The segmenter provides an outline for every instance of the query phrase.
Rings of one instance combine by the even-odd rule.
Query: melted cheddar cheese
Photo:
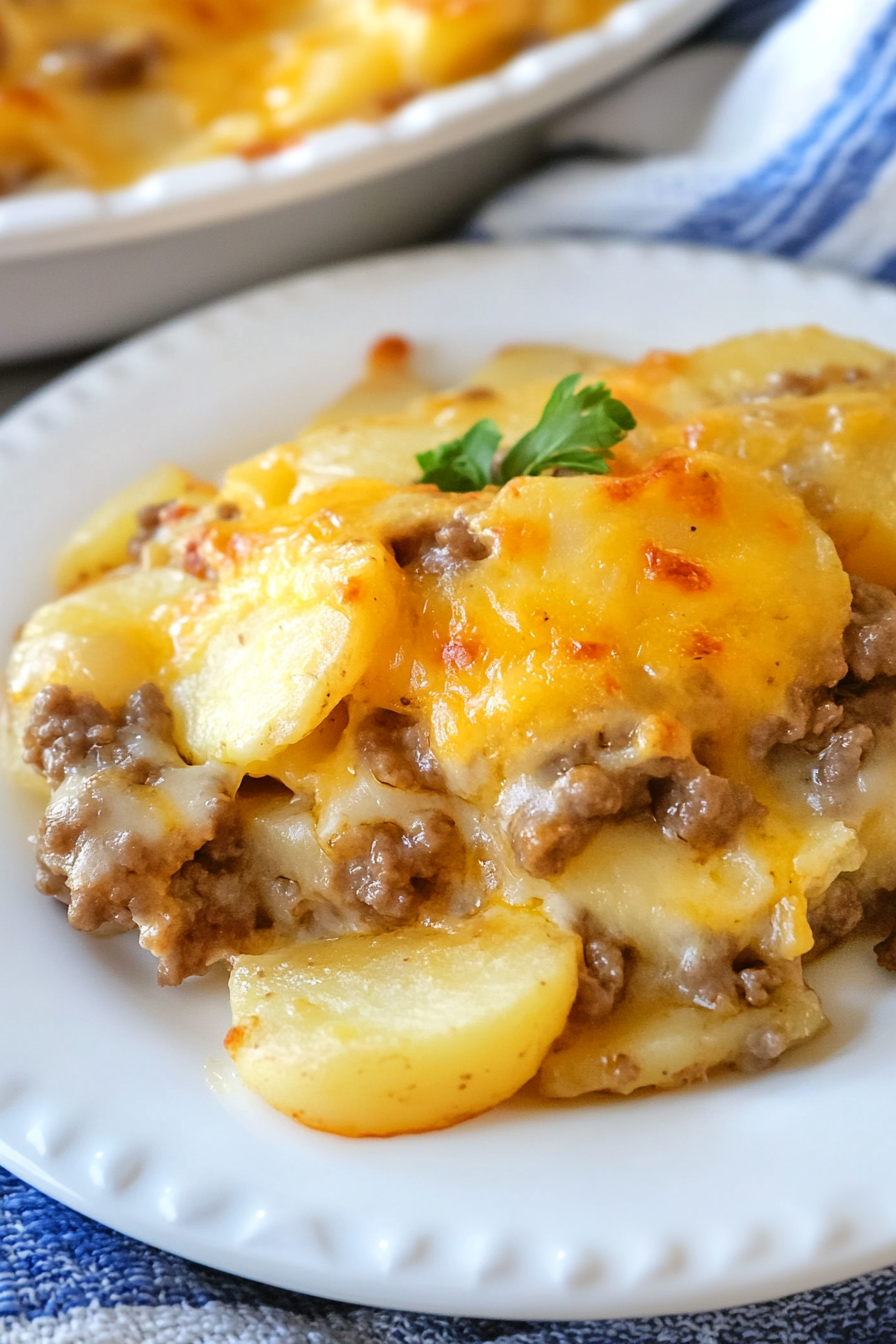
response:
[[[896,884],[896,582],[883,561],[893,531],[893,362],[883,352],[810,329],[748,338],[686,356],[658,354],[626,368],[580,350],[527,347],[502,352],[460,388],[433,394],[412,371],[407,345],[392,337],[374,350],[365,380],[297,437],[229,470],[219,491],[165,467],[88,519],[58,563],[65,594],[33,615],[12,651],[7,690],[15,741],[54,789],[39,847],[44,887],[68,902],[81,927],[133,920],[170,981],[235,957],[233,1054],[245,1078],[289,1113],[347,1134],[427,1127],[467,1113],[439,1090],[438,1046],[402,1038],[425,1084],[426,1108],[395,1110],[385,1081],[375,1120],[351,1109],[342,1041],[360,1040],[366,939],[380,975],[407,979],[395,948],[452,968],[459,983],[433,983],[433,1002],[477,1025],[474,1056],[485,1069],[502,1044],[481,1024],[476,985],[462,980],[464,939],[474,940],[504,998],[538,999],[511,949],[537,946],[557,975],[547,996],[564,1026],[540,1067],[546,1095],[681,1085],[724,1063],[759,1069],[823,1026],[822,1008],[802,980],[801,957],[843,939]],[[415,457],[489,416],[511,437],[530,429],[558,376],[605,377],[639,417],[606,476],[529,476],[457,495],[416,483]],[[184,862],[181,836],[167,861],[85,877],[66,851],[55,818],[94,815],[80,798],[107,799],[116,770],[135,818],[152,751],[133,752],[157,732],[162,760],[181,760],[177,798],[214,786],[212,835]],[[302,1062],[285,994],[346,966],[345,1019],[333,1022],[301,999],[309,1030],[331,1064]],[[843,539],[850,510],[862,518],[864,544]],[[570,1012],[570,948],[578,949],[579,987]],[[501,980],[501,939],[514,975]],[[388,982],[374,1014],[381,1033]]]

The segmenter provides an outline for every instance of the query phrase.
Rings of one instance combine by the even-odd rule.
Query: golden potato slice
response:
[[[285,530],[268,545],[260,548],[202,599],[179,624],[176,655],[165,675],[165,685],[174,715],[178,743],[194,761],[215,759],[243,767],[262,762],[309,734],[353,688],[371,661],[379,638],[395,619],[396,562],[376,542],[342,542],[306,548],[303,533]]]
[[[199,581],[176,569],[137,571],[106,579],[39,608],[28,622],[13,649],[8,670],[8,689],[13,705],[27,708],[36,693],[47,684],[66,684],[76,691],[90,693],[109,709],[119,709],[131,693],[147,681],[158,680],[160,668],[173,654],[168,627],[180,603],[202,587]]]
[[[629,404],[641,425],[683,420],[708,408],[763,397],[777,397],[793,391],[801,394],[848,382],[859,376],[881,374],[893,361],[893,355],[869,344],[835,335],[817,326],[757,333],[698,349],[689,354],[658,351],[648,354],[640,363],[608,371],[606,376],[616,396]]]
[[[358,415],[385,414],[403,410],[414,399],[430,392],[431,388],[415,371],[413,361],[413,346],[402,337],[394,335],[381,337],[368,351],[363,377],[338,399],[316,415],[309,423],[305,431],[335,424]]]
[[[780,393],[805,390],[819,384],[831,385],[858,372],[876,373],[892,362],[893,355],[865,342],[838,335],[816,325],[798,328],[764,332],[736,338],[697,350],[687,357],[688,377],[710,402],[726,402],[763,392]]]
[[[295,443],[285,443],[228,470],[222,488],[222,496],[246,512],[255,509],[278,507],[309,493],[352,478],[365,478],[405,486],[421,477],[415,455],[437,446],[451,436],[434,423],[431,414],[395,414],[387,415],[364,415],[306,431]]]
[[[189,508],[199,508],[217,495],[214,487],[198,480],[181,468],[170,464],[163,464],[108,499],[77,529],[58,556],[55,567],[55,578],[61,591],[66,592],[129,562],[128,543],[137,530],[137,514],[145,506],[176,500]]]
[[[597,1090],[625,1094],[648,1087],[667,1088],[702,1080],[711,1069],[724,1065],[739,1065],[747,1070],[762,1068],[790,1047],[814,1036],[826,1023],[816,993],[798,982],[782,985],[764,1006],[727,1010],[666,1003],[650,1007],[634,994],[603,1023],[573,1031],[546,1058],[539,1074],[540,1089],[545,1096],[570,1098]]]
[[[533,382],[546,382],[553,386],[556,382],[574,372],[581,373],[586,381],[600,378],[604,370],[616,367],[615,360],[571,346],[540,344],[521,344],[503,347],[466,379],[467,386],[488,388],[503,393],[512,392],[520,386]]]
[[[512,346],[495,356],[458,389],[426,396],[409,394],[402,409],[397,388],[413,386],[402,375],[369,377],[314,420],[295,442],[282,444],[233,467],[226,474],[221,496],[246,512],[285,505],[306,494],[350,478],[368,478],[405,486],[421,478],[416,456],[464,434],[475,422],[488,417],[496,422],[510,444],[535,425],[557,380],[572,372],[582,372],[585,381],[600,378],[609,361],[565,346]]]
[[[376,936],[354,936],[236,960],[230,983],[234,1026],[225,1041],[244,1083],[273,1106],[311,1127],[349,1136],[388,1135],[447,1127],[506,1100],[534,1075],[549,1046],[562,1029],[577,991],[579,940],[537,914],[517,908],[498,907],[449,928],[415,926]]]

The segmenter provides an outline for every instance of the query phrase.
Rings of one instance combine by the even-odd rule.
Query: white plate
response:
[[[729,1077],[677,1094],[547,1105],[524,1097],[451,1131],[390,1140],[346,1140],[301,1129],[238,1088],[219,1044],[229,1022],[223,975],[164,991],[154,987],[154,965],[129,936],[100,942],[69,931],[61,906],[31,890],[30,809],[4,785],[0,802],[0,1022],[0,1160],[48,1193],[101,1221],[183,1256],[270,1283],[355,1302],[484,1316],[568,1318],[706,1309],[795,1291],[896,1260],[896,1167],[894,1163],[896,981],[878,969],[865,946],[848,948],[813,971],[834,1027],[760,1078]],[[0,626],[8,635],[46,591],[47,560],[65,532],[108,492],[165,458],[206,473],[284,436],[354,376],[368,342],[384,332],[401,331],[420,343],[427,372],[440,381],[457,377],[501,342],[565,340],[634,357],[651,346],[684,347],[763,326],[815,321],[886,345],[896,334],[896,294],[838,277],[730,255],[656,247],[561,244],[527,247],[453,247],[361,263],[265,288],[162,328],[83,367],[25,404],[1,424]]]
[[[602,87],[682,37],[721,7],[725,0],[627,0],[596,26],[529,49],[493,72],[415,98],[379,123],[345,122],[303,138],[301,143],[254,162],[230,155],[152,174],[126,188],[105,193],[79,189],[31,192],[0,198],[0,360],[109,339],[207,298],[303,266],[430,237],[457,221],[479,200],[531,164],[537,139],[537,119],[587,92]]]

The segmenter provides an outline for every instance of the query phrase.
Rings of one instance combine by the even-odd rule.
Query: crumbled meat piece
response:
[[[130,696],[123,709],[121,719],[124,727],[136,728],[163,741],[173,743],[173,717],[162,692],[154,683],[145,683]]]
[[[35,880],[36,889],[42,894],[50,895],[59,899],[64,903],[68,903],[69,895],[65,877],[62,873],[54,871],[45,864],[42,859],[38,856]]]
[[[444,792],[445,782],[438,764],[432,752],[425,724],[405,715],[380,708],[365,717],[359,725],[356,738],[359,756],[381,783],[407,790],[422,788]]]
[[[721,848],[729,843],[743,820],[760,811],[749,787],[712,774],[704,767],[697,767],[690,773],[682,769],[657,786],[654,802],[654,812],[665,834],[670,838],[677,837],[700,849]]]
[[[826,365],[816,374],[788,370],[776,372],[768,378],[768,389],[772,396],[808,396],[817,395],[835,384],[852,383],[867,380],[870,375],[867,370],[860,367],[850,367],[835,365]]]
[[[874,950],[878,964],[884,969],[891,972],[896,972],[896,930],[874,946]]]
[[[163,45],[155,35],[144,33],[119,33],[101,37],[95,40],[71,44],[61,53],[67,64],[78,69],[82,88],[91,92],[113,92],[135,89],[144,83],[163,55]]]
[[[232,808],[224,813],[214,836],[174,873],[164,894],[154,889],[139,893],[130,903],[130,911],[141,932],[141,943],[159,958],[159,982],[164,985],[180,984],[187,976],[204,974],[210,965],[248,944],[259,925],[260,908],[258,894],[244,872],[244,848],[238,813]]]
[[[574,744],[567,752],[549,763],[558,774],[548,788],[533,788],[531,797],[517,808],[508,825],[508,837],[518,866],[535,877],[551,877],[562,871],[571,860],[583,851],[602,823],[652,806],[667,835],[682,838],[702,849],[728,843],[743,818],[761,811],[748,788],[715,776],[691,759],[681,761],[660,755],[614,771],[592,761],[582,763],[588,752],[599,756],[601,745]]]
[[[37,887],[67,903],[69,923],[83,932],[106,926],[129,927],[135,922],[152,933],[169,898],[169,881],[199,849],[213,839],[230,811],[237,776],[230,768],[213,763],[189,767],[173,744],[171,715],[157,686],[145,685],[131,696],[121,714],[114,717],[89,696],[76,696],[67,687],[47,687],[37,695],[24,739],[25,757],[44,772],[55,789],[39,827]],[[161,979],[170,982],[174,973],[162,966]],[[176,924],[169,910],[162,921]]]
[[[864,686],[845,691],[839,696],[843,711],[842,724],[844,728],[862,725],[869,727],[875,732],[891,726],[896,720],[896,678],[880,676]]]
[[[607,1073],[613,1080],[615,1086],[619,1088],[631,1088],[637,1081],[641,1072],[641,1067],[629,1054],[619,1053],[609,1057],[606,1061],[605,1068]]]
[[[337,867],[333,882],[338,893],[367,905],[388,923],[397,923],[412,917],[420,901],[434,893],[447,872],[456,868],[460,857],[460,839],[454,821],[445,814],[428,812],[416,819],[407,830],[392,822],[364,823],[351,828],[338,837],[330,848]]]
[[[850,579],[853,595],[851,617],[844,633],[844,651],[851,673],[860,680],[867,682],[880,675],[896,676],[896,595],[886,588],[854,576]]]
[[[764,720],[754,728],[751,745],[754,757],[762,760],[773,746],[803,743],[812,751],[834,749],[823,764],[827,773],[822,783],[836,784],[857,763],[859,738],[829,733],[842,725],[844,730],[863,725],[874,727],[891,723],[896,713],[896,619],[896,596],[887,589],[855,577],[851,579],[853,598],[851,615],[842,640],[845,663],[838,654],[823,674],[821,688],[790,687],[788,713]],[[848,681],[831,693],[829,688],[849,676],[869,685],[867,690]],[[864,739],[861,750],[867,750],[869,739]]]
[[[874,740],[874,731],[865,724],[857,724],[851,727],[833,732],[828,740],[828,744],[817,756],[811,772],[816,806],[823,811],[831,811],[837,808],[850,788],[855,785],[860,768]]]
[[[560,873],[570,860],[582,852],[603,819],[620,814],[631,797],[631,779],[615,778],[596,764],[575,765],[562,774],[552,786],[518,809],[510,821],[509,836],[515,859],[522,870],[536,877],[548,877]]]
[[[733,966],[733,949],[730,940],[721,936],[707,935],[700,942],[684,948],[675,969],[667,974],[671,987],[679,998],[698,1006],[715,1009],[735,1003],[737,998],[737,981]]]
[[[864,916],[863,904],[853,880],[847,875],[840,874],[828,887],[819,901],[808,908],[808,920],[814,939],[813,954],[818,955],[841,942],[858,926]]]
[[[575,1015],[595,1023],[609,1016],[624,993],[626,970],[624,948],[604,931],[598,929],[592,920],[588,920],[583,931],[584,968],[580,971],[578,992],[575,1004]]]
[[[751,753],[756,760],[763,760],[773,746],[794,744],[810,736],[823,734],[840,722],[843,710],[831,696],[829,689],[844,677],[849,669],[838,653],[837,675],[823,686],[812,690],[792,686],[788,693],[788,706],[786,714],[770,716],[756,725],[751,734]]]
[[[392,547],[398,564],[403,568],[415,563],[428,573],[437,574],[452,573],[468,564],[485,558],[489,553],[488,547],[483,540],[471,531],[465,517],[460,512],[447,522],[434,528],[430,524],[403,537],[392,539]]]
[[[143,546],[152,540],[162,523],[162,516],[166,508],[172,501],[163,502],[147,505],[137,511],[136,516],[137,529],[128,542],[128,554],[135,559],[139,559]]]
[[[896,891],[879,890],[870,898],[866,897],[863,906],[863,915],[861,931],[883,939],[875,944],[874,949],[878,963],[885,970],[896,971]]]
[[[215,830],[221,815],[223,798],[217,808],[207,808],[202,825],[164,830],[158,815],[141,815],[140,801],[132,796],[125,772],[113,766],[87,778],[74,789],[59,788],[42,819],[38,839],[38,860],[42,868],[65,878],[65,888],[55,893],[68,905],[68,920],[73,927],[88,933],[109,924],[128,929],[134,921],[134,907],[156,903],[163,895],[169,878]],[[146,791],[147,785],[130,786]]]
[[[786,1032],[770,1027],[760,1027],[748,1035],[736,1061],[736,1067],[744,1072],[757,1072],[765,1070],[785,1052],[790,1042]]]
[[[768,1003],[773,991],[781,986],[788,977],[788,968],[780,963],[749,966],[737,972],[737,979],[742,995],[750,1007],[761,1007]]]
[[[113,716],[91,696],[75,694],[68,687],[51,685],[43,688],[34,698],[31,715],[23,736],[23,760],[43,773],[52,787],[59,786],[67,772],[82,765],[90,749],[111,743],[117,735]]]

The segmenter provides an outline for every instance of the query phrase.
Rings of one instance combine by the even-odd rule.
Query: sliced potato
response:
[[[700,348],[688,354],[656,350],[636,364],[608,371],[606,377],[615,394],[632,407],[640,423],[662,423],[664,417],[677,422],[709,408],[765,397],[776,397],[795,391],[802,394],[814,387],[845,385],[858,376],[882,374],[892,362],[893,355],[867,343],[841,337],[815,326],[758,333]]]
[[[600,378],[604,370],[615,367],[614,360],[574,347],[544,344],[520,344],[503,347],[466,379],[468,386],[488,388],[503,393],[511,393],[521,385],[537,381],[553,384],[574,372],[582,374],[585,380]]]
[[[181,601],[202,587],[199,581],[179,570],[163,569],[135,571],[101,581],[39,608],[26,625],[11,654],[8,673],[9,694],[13,706],[27,708],[36,693],[47,684],[66,684],[76,691],[90,693],[109,709],[119,709],[133,691],[145,682],[158,680],[160,668],[171,657],[172,643],[167,629]]]
[[[372,659],[379,638],[395,619],[395,563],[382,547],[373,542],[335,543],[301,556],[302,536],[287,533],[241,567],[233,577],[223,577],[213,594],[204,594],[194,611],[179,624],[176,655],[164,678],[174,716],[178,743],[193,761],[215,759],[244,767],[264,761],[309,734],[354,687]]]
[[[508,1098],[533,1076],[552,1041],[562,1029],[577,991],[579,940],[530,911],[499,906],[450,928],[415,926],[376,936],[359,935],[321,943],[300,945],[258,957],[237,957],[230,982],[234,1026],[225,1041],[244,1083],[278,1109],[311,1127],[350,1136],[399,1134],[441,1128],[478,1114]]]
[[[403,410],[414,398],[422,396],[431,391],[430,386],[419,377],[413,366],[413,346],[401,336],[385,336],[373,344],[367,355],[364,376],[345,393],[313,418],[305,430],[315,429],[360,415],[385,414]]]
[[[351,478],[371,478],[402,486],[420,480],[417,456],[465,433],[477,420],[493,418],[510,444],[535,425],[556,382],[568,373],[582,372],[585,380],[599,378],[608,363],[597,357],[562,346],[518,346],[500,352],[460,388],[427,396],[411,395],[409,382],[403,384],[409,394],[403,406],[399,403],[397,374],[390,385],[382,376],[362,382],[341,401],[318,416],[294,442],[282,444],[231,468],[226,474],[221,496],[246,512],[284,505],[306,494]]]
[[[781,986],[764,1006],[727,1011],[680,1004],[645,1005],[643,999],[622,1004],[605,1022],[573,1031],[546,1058],[539,1074],[540,1089],[545,1096],[568,1098],[595,1091],[607,1091],[625,1095],[646,1087],[667,1088],[702,1080],[711,1069],[724,1065],[762,1066],[796,1044],[814,1036],[826,1022],[816,994],[803,984],[789,983]]]
[[[61,591],[66,592],[129,562],[128,543],[137,530],[137,514],[144,507],[176,500],[188,508],[198,508],[212,500],[217,493],[214,487],[198,480],[182,468],[169,464],[163,464],[117,493],[100,506],[74,533],[56,559],[55,578]]]
[[[838,381],[838,375],[850,375],[859,370],[869,373],[878,372],[892,362],[892,354],[865,342],[838,335],[817,325],[759,333],[735,338],[697,350],[687,357],[689,378],[710,402],[726,402],[763,392],[786,392],[789,378],[799,387],[807,380]]]

